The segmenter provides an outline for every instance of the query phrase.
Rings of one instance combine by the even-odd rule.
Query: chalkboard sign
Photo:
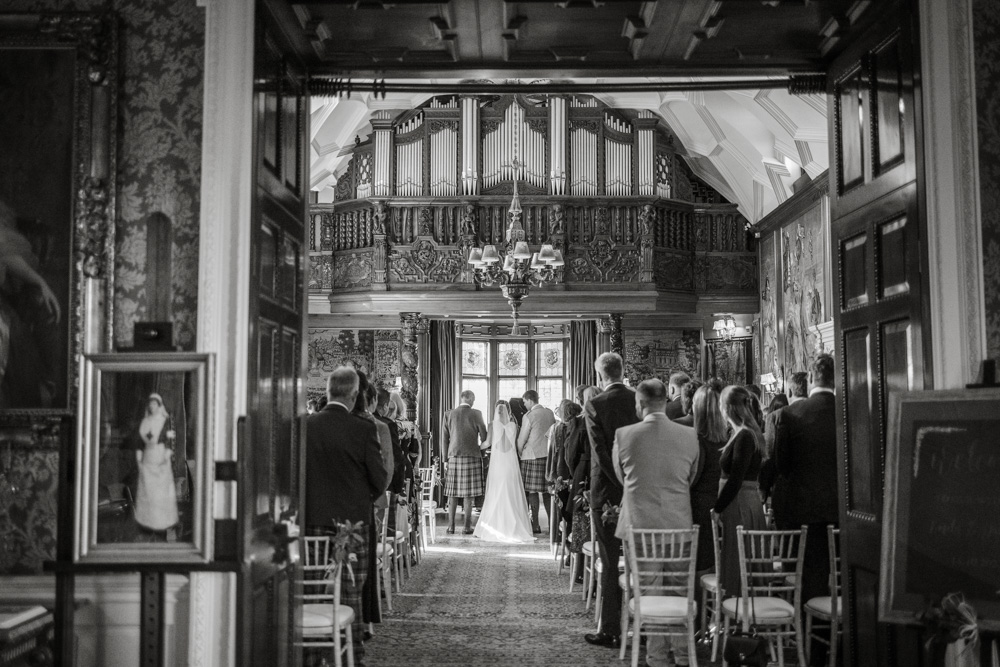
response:
[[[890,399],[881,567],[880,617],[882,621],[913,623],[929,603],[937,603],[948,593],[961,592],[978,613],[980,629],[1000,630],[1000,391],[993,389],[978,390],[892,393]]]

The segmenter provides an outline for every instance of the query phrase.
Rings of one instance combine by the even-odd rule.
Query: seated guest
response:
[[[692,526],[690,492],[697,473],[699,453],[698,439],[692,429],[675,423],[666,417],[667,391],[662,381],[654,378],[641,382],[635,391],[636,410],[644,419],[639,423],[618,428],[614,436],[613,458],[616,472],[624,490],[620,516],[615,534],[620,540],[626,540],[630,529],[686,529]],[[647,638],[647,664],[651,667],[668,667],[671,643],[677,665],[688,665],[688,649],[686,641],[671,642],[667,637],[652,635]],[[646,579],[640,575],[639,585]]]
[[[732,429],[732,435],[719,456],[722,476],[719,494],[713,509],[720,515],[722,530],[721,570],[718,574],[724,597],[735,597],[740,595],[740,575],[736,528],[741,525],[748,530],[761,530],[766,528],[766,521],[759,495],[758,478],[762,461],[763,437],[753,412],[753,397],[747,389],[741,386],[730,385],[721,393],[721,410]]]
[[[673,421],[686,426],[693,427],[694,421],[692,406],[693,397],[698,388],[702,386],[701,381],[693,380],[687,383],[682,387],[680,400],[682,405],[683,415]]]
[[[697,436],[699,445],[699,474],[696,482],[691,488],[691,504],[694,523],[700,525],[697,565],[699,572],[711,570],[714,566],[714,552],[710,513],[718,496],[721,475],[720,454],[727,441],[728,426],[720,408],[720,394],[714,385],[706,384],[698,388],[692,401],[693,409],[694,430]]]
[[[684,415],[683,408],[681,402],[681,391],[684,385],[690,382],[690,377],[685,373],[681,371],[670,374],[668,388],[668,403],[666,407],[666,415],[672,420],[676,420]]]
[[[382,496],[390,480],[382,460],[375,423],[350,414],[359,393],[359,378],[354,369],[342,366],[331,372],[327,385],[328,405],[308,418],[306,429],[306,477],[305,520],[307,533],[315,535],[326,535],[335,530],[338,522],[363,523],[368,531],[373,525],[373,500]],[[367,540],[354,548],[358,561],[352,565],[353,573],[345,567],[342,574],[342,604],[354,608],[353,639],[355,659],[361,661],[364,656],[364,628],[362,590],[370,572],[371,541]]]

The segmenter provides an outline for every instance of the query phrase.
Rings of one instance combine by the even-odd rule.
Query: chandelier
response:
[[[737,325],[733,315],[725,315],[713,323],[713,331],[720,337],[725,340],[729,340],[733,338],[736,332]]]
[[[513,319],[512,335],[519,335],[519,312],[522,300],[528,295],[531,287],[556,282],[557,270],[565,264],[560,250],[549,244],[543,244],[538,252],[532,252],[529,248],[521,222],[522,212],[517,189],[517,175],[520,165],[516,158],[513,163],[514,173],[514,192],[508,212],[509,220],[504,242],[499,246],[488,244],[481,248],[471,248],[468,262],[473,268],[475,282],[480,285],[491,286],[499,284],[502,293],[510,305]]]

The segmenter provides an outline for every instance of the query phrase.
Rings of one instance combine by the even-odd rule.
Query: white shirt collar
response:
[[[625,386],[623,381],[615,381],[606,385],[604,388],[605,391],[617,385]]]
[[[824,393],[835,394],[834,390],[830,388],[824,387],[817,387],[810,388],[809,395],[810,397],[817,393]]]
[[[329,400],[327,405],[336,405],[342,407],[349,412],[351,412],[352,408],[347,406],[347,405],[339,401],[333,400]]]
[[[462,402],[457,406],[460,407],[472,407],[471,405],[467,403]]]
[[[643,422],[656,421],[660,419],[668,419],[666,414],[661,412],[654,412],[649,414],[648,414],[643,418]]]
[[[805,397],[798,396],[794,396],[789,398],[789,405],[793,404],[799,401],[804,400]]]

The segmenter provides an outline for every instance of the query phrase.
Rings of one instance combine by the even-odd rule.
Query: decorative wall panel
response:
[[[316,329],[310,329],[308,345],[308,372],[306,382],[307,395],[311,398],[325,394],[327,377],[338,366],[349,365],[365,373],[370,381],[381,387],[391,387],[400,373],[400,351],[399,332],[394,330]]]
[[[340,252],[334,254],[332,261],[332,287],[336,289],[371,287],[374,269],[374,260],[372,252]]]
[[[778,275],[776,269],[776,235],[770,234],[759,244],[761,272],[760,282],[761,286],[761,309],[759,331],[761,349],[760,374],[772,373],[777,379],[782,377],[782,357],[778,348],[778,284],[773,278]]]
[[[975,57],[975,77],[977,108],[979,178],[982,225],[982,237],[987,347],[987,357],[1000,358],[1000,132],[1000,106],[996,102],[1000,95],[1000,69],[996,66],[1000,55],[1000,6],[992,0],[973,0],[973,25]]]
[[[805,371],[819,347],[820,336],[817,326],[831,318],[826,302],[828,279],[825,271],[826,261],[826,230],[822,208],[818,202],[797,220],[783,227],[780,234],[782,274],[782,293],[784,336],[784,363],[790,372]]]
[[[432,238],[420,238],[410,246],[396,246],[390,255],[389,283],[446,283],[469,282],[467,269],[466,252],[459,248],[451,247],[441,247]]]
[[[630,329],[626,327],[624,331],[625,347],[626,375],[633,387],[643,380],[655,377],[667,382],[670,374],[677,371],[683,371],[693,378],[698,378],[701,374],[701,331],[697,329]]]

